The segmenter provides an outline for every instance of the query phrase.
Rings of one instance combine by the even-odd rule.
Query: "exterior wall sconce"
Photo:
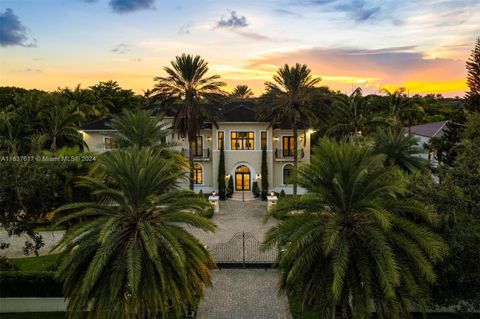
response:
[[[273,137],[273,141],[279,141],[279,138],[277,137]]]
[[[226,179],[230,178],[231,175],[230,174],[226,174],[225,177]]]
[[[211,136],[208,136],[207,139],[207,141],[211,141],[212,140]]]
[[[314,133],[316,131],[312,129],[309,129],[308,132],[310,134]]]
[[[256,179],[261,179],[261,175],[260,174],[256,174]]]

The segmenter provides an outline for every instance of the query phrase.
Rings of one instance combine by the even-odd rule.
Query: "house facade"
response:
[[[240,103],[232,103],[222,107],[221,115],[217,117],[216,125],[206,122],[193,144],[194,172],[195,191],[205,193],[218,192],[218,172],[221,148],[224,148],[226,177],[233,178],[234,191],[251,191],[253,182],[257,181],[260,188],[262,178],[268,178],[269,186],[269,191],[279,192],[283,189],[286,194],[291,194],[293,190],[291,182],[293,163],[293,134],[291,129],[283,127],[271,127],[269,122],[260,122],[256,120],[255,108],[253,103],[244,102]],[[81,128],[84,140],[90,150],[99,153],[107,151],[113,148],[115,144],[111,137],[113,131],[108,124],[108,118],[87,124]],[[310,160],[310,130],[298,130],[298,161],[299,165],[309,164]],[[172,132],[167,139],[167,142],[175,142],[175,147],[188,157],[188,142]],[[262,156],[262,148],[266,148],[268,176],[261,176]],[[174,118],[167,113],[165,120],[171,123]],[[183,187],[188,188],[188,180],[180,182]],[[303,193],[306,191],[299,186],[298,193]]]
[[[442,121],[438,122],[434,122],[411,126],[408,133],[412,135],[418,139],[417,146],[418,146],[424,149],[424,153],[419,155],[424,159],[430,161],[433,167],[437,167],[438,163],[436,156],[432,150],[428,150],[428,148],[424,147],[429,145],[431,138],[438,138],[442,137],[446,129],[448,121]]]

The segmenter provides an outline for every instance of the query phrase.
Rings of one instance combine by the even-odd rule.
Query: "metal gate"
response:
[[[228,242],[220,243],[214,248],[209,250],[219,267],[225,266],[236,267],[234,266],[251,267],[261,267],[270,266],[276,263],[278,258],[278,250],[274,248],[264,251],[260,251],[261,243],[256,239],[252,233],[248,232],[238,232]]]

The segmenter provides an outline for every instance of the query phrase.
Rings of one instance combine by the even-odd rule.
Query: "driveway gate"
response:
[[[216,262],[219,267],[229,267],[242,266],[243,268],[248,267],[261,267],[270,266],[276,263],[278,258],[278,250],[274,248],[266,251],[261,251],[260,247],[261,243],[256,239],[252,233],[248,232],[238,232],[228,241],[223,243],[219,243],[216,247],[210,250],[211,255],[214,257]]]

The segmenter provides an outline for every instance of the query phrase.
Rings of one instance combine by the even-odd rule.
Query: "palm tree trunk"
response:
[[[194,191],[194,170],[193,151],[193,143],[190,139],[189,142],[189,152],[188,156],[189,160],[189,186],[190,190]]]
[[[297,140],[298,136],[297,127],[294,119],[293,124],[293,128],[294,148],[294,161],[293,180],[293,195],[296,196],[297,194],[297,175],[298,157],[298,153]]]
[[[54,136],[53,137],[51,146],[51,150],[55,151],[57,146],[56,143],[56,138],[58,137]]]

